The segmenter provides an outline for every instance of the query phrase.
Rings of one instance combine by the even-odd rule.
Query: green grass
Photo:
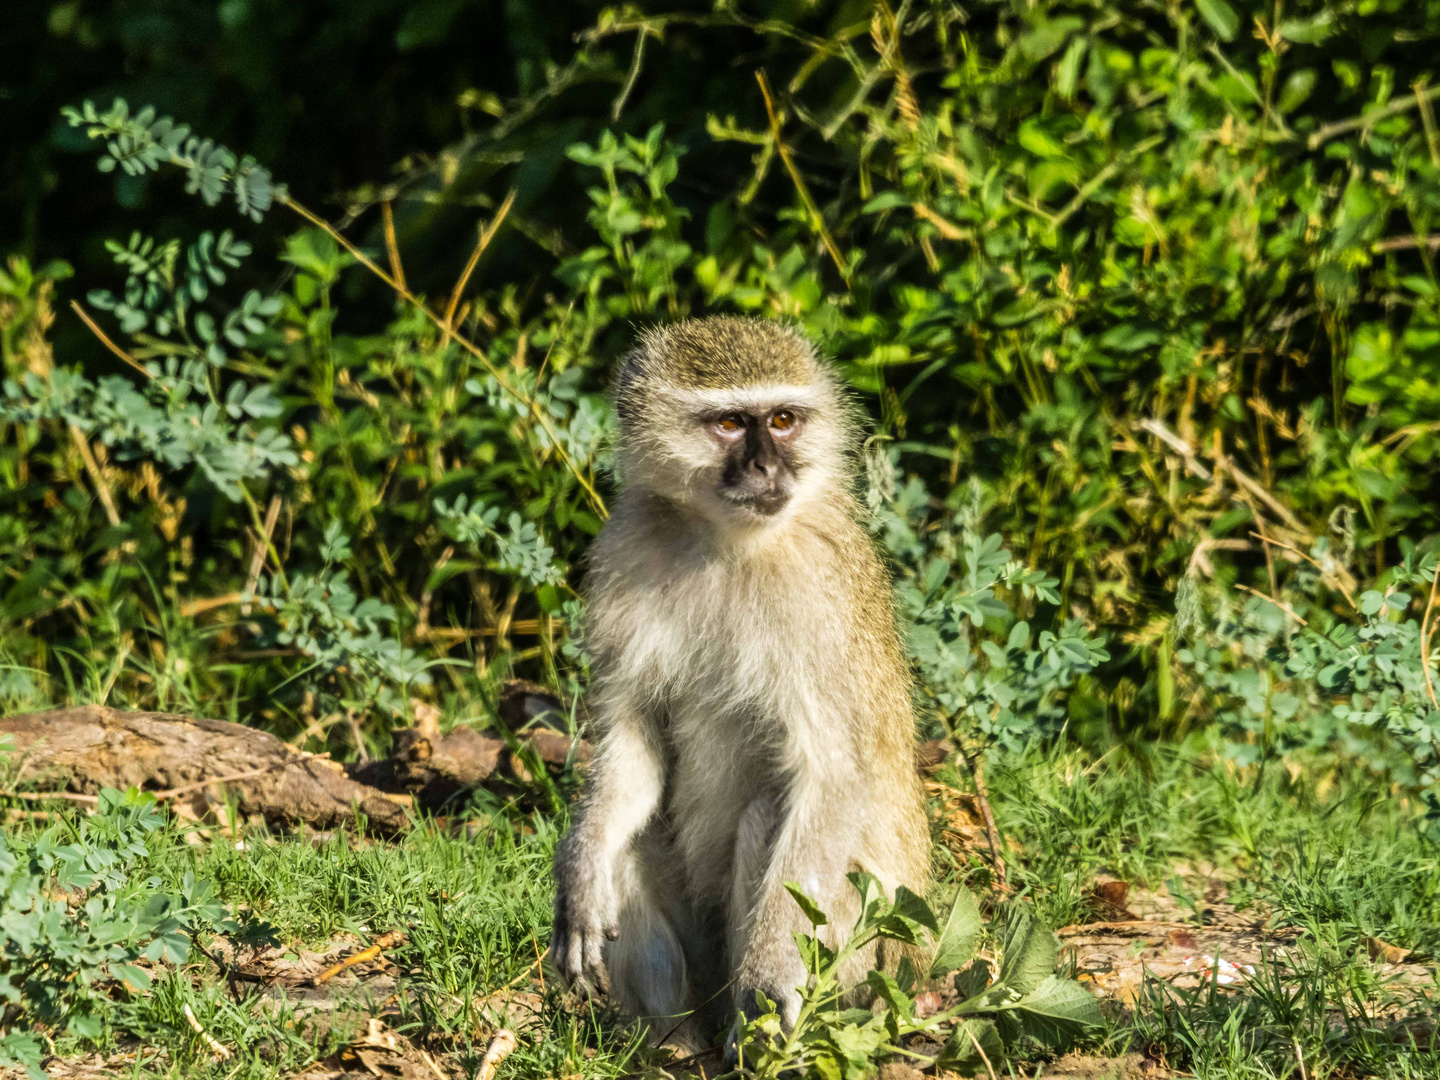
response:
[[[1433,959],[1440,944],[1440,854],[1422,831],[1418,814],[1361,771],[1320,769],[1311,774],[1232,770],[1197,745],[1135,756],[1119,749],[1097,760],[1076,752],[1030,753],[993,766],[992,795],[1000,828],[1021,847],[1011,858],[1011,883],[1054,926],[1094,919],[1086,900],[1098,872],[1183,896],[1196,866],[1225,882],[1230,902],[1277,928],[1298,928],[1300,939],[1239,990],[1182,990],[1151,980],[1130,1015],[1111,1010],[1111,1028],[1090,1053],[1143,1052],[1186,1074],[1204,1078],[1300,1077],[1298,1046],[1309,1080],[1366,1076],[1412,1078],[1440,1076],[1438,983],[1397,985],[1366,958],[1365,937],[1373,936]],[[506,1078],[613,1077],[654,1071],[654,1059],[619,1018],[563,995],[548,981],[542,999],[533,966],[549,935],[551,850],[560,824],[549,817],[496,815],[461,828],[424,824],[398,843],[246,833],[245,844],[186,845],[177,834],[160,846],[148,870],[169,885],[189,872],[214,881],[230,906],[273,935],[280,950],[322,949],[348,934],[360,942],[399,929],[408,941],[388,953],[395,982],[386,1022],[460,1074],[473,1075],[498,1015],[481,1000],[508,986],[536,993],[539,1013],[504,1068]],[[351,1041],[376,1005],[360,1000],[317,1023],[307,1005],[242,982],[228,986],[216,965],[196,953],[195,962],[163,978],[144,996],[118,993],[102,1049],[139,1051],[130,1075],[269,1078],[292,1075]],[[236,1058],[214,1064],[182,1014],[186,1003]],[[1045,1075],[1046,1057],[1038,1050],[1014,1065],[1014,1076]],[[254,942],[237,947],[242,967]]]
[[[1416,808],[1357,767],[1317,762],[1318,783],[1309,775],[1293,776],[1278,764],[1262,772],[1234,769],[1196,745],[1184,750],[1152,749],[1141,758],[1118,759],[1119,750],[1100,762],[1076,753],[1011,761],[991,780],[999,827],[1025,850],[1018,877],[1044,914],[1057,927],[1084,919],[1087,891],[1098,871],[1157,887],[1173,880],[1177,864],[1213,864],[1226,882],[1230,901],[1274,910],[1278,925],[1296,925],[1315,935],[1328,928],[1349,944],[1366,935],[1432,954],[1440,951],[1440,851]]]

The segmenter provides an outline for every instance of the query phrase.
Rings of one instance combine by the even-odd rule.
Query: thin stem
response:
[[[762,94],[775,148],[790,176],[817,232],[844,281],[849,285],[849,272],[834,241],[826,227],[822,213],[810,193],[781,136],[780,124],[766,76],[763,70],[757,70],[756,75]]]
[[[479,347],[462,335],[458,334],[408,289],[376,264],[331,225],[286,194],[281,201],[301,217],[326,233],[359,262],[388,285],[403,299],[411,304],[441,331],[451,335],[495,380],[498,385],[517,402],[525,403],[526,397],[513,387]],[[586,493],[593,508],[602,519],[608,519],[608,511],[601,496],[565,450],[552,424],[532,403],[528,414],[548,435],[557,454]]]
[[[1003,890],[1008,888],[1006,863],[1002,854],[1001,842],[989,798],[983,770],[983,748],[972,757],[964,753],[963,748],[958,755],[965,762],[975,788],[977,801],[980,809],[993,859],[998,884]]]
[[[148,379],[154,379],[153,375],[127,352],[110,339],[85,310],[78,301],[71,299],[71,307],[86,325],[108,350],[143,375]]]
[[[1429,659],[1429,642],[1432,632],[1431,619],[1437,596],[1437,587],[1440,587],[1440,561],[1437,561],[1431,584],[1431,588],[1423,616],[1420,632],[1420,656],[1427,692],[1432,704],[1432,708],[1440,709],[1440,705],[1433,684]]]

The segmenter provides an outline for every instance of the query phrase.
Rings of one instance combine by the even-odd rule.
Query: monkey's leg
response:
[[[772,798],[757,798],[746,807],[738,823],[734,852],[731,888],[727,913],[727,946],[732,970],[747,953],[756,911],[762,892],[778,815],[777,806]],[[752,1019],[761,1014],[752,988],[736,987],[735,1004],[743,1018]],[[726,1041],[724,1063],[726,1069],[734,1068],[738,1060],[737,1035],[741,1020],[732,1014],[733,1023]]]
[[[621,898],[616,939],[606,945],[605,965],[610,974],[612,998],[622,1008],[647,1022],[651,1041],[684,1047],[690,1053],[705,1048],[695,1013],[696,1007],[687,954],[694,952],[692,939],[698,932],[693,906],[684,891],[684,871],[666,830],[655,823],[640,835],[617,869],[617,886]]]
[[[744,813],[738,839],[744,848],[745,884],[753,898],[741,932],[731,939],[738,948],[733,954],[737,1006],[752,1013],[756,990],[775,1002],[785,1026],[793,1025],[800,1007],[799,989],[806,980],[806,971],[792,936],[795,931],[810,932],[810,925],[784,885],[794,881],[831,916],[827,945],[836,946],[833,936],[843,936],[853,924],[858,908],[856,896],[844,873],[858,862],[859,835],[842,806],[844,789],[832,784],[808,785],[798,780],[788,794],[784,810],[773,800],[760,800]],[[740,884],[741,851],[737,850],[737,888]]]
[[[555,965],[566,980],[582,988],[607,989],[609,980],[604,961],[606,942],[616,937],[621,897],[617,884],[620,863],[630,856],[635,840],[655,815],[663,788],[663,769],[649,719],[621,694],[612,689],[597,698],[596,711],[608,718],[597,747],[586,793],[571,828],[556,849],[554,870],[556,882],[555,913],[549,952]]]
[[[727,914],[727,943],[732,967],[745,955],[753,921],[761,894],[778,816],[776,804],[771,798],[758,798],[751,802],[742,813],[738,824],[735,845],[731,889]]]

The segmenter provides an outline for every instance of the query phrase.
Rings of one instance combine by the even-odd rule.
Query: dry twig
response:
[[[212,1036],[203,1028],[193,1012],[189,1003],[185,1003],[182,1011],[193,1030],[198,1034],[217,1058],[228,1059],[233,1056],[231,1051]]]
[[[993,1066],[989,1058],[972,1030],[967,1029],[967,1033],[985,1065],[990,1080],[997,1080]]]
[[[271,540],[281,506],[281,498],[277,493],[270,500],[264,521],[263,534],[258,540],[252,556],[244,590],[244,595],[253,595],[265,563],[265,557],[271,546]],[[242,616],[249,616],[252,604],[244,603],[240,612]]]
[[[86,325],[105,347],[120,359],[138,371],[148,379],[153,379],[151,373],[128,353],[107,336],[104,332],[77,301],[72,299],[71,307]]]
[[[453,332],[455,315],[465,288],[477,265],[480,258],[493,239],[512,207],[517,193],[512,189],[507,195],[491,221],[480,230],[477,243],[453,289],[446,308],[444,322],[447,329],[441,344],[442,351],[447,345]]]
[[[1308,622],[1296,612],[1289,604],[1244,585],[1238,584],[1234,587],[1240,590],[1265,600],[1281,610],[1303,626],[1308,626]]]
[[[104,478],[89,442],[85,435],[73,422],[68,425],[72,440],[80,455],[86,472],[92,481],[111,526],[118,526],[121,520],[110,489]]]
[[[373,944],[361,951],[330,967],[315,978],[316,987],[323,984],[342,972],[350,968],[377,958],[384,950],[395,947],[405,941],[404,932],[392,931],[377,938]]]
[[[403,287],[407,286],[397,241],[391,200],[387,200],[381,204],[383,229],[390,269],[393,277]]]
[[[301,204],[288,196],[283,198],[284,204],[308,222],[324,232],[362,265],[392,288],[401,298],[415,307],[423,316],[444,333],[449,335],[495,379],[500,388],[517,401],[527,400],[491,361],[485,352],[463,335],[456,334],[448,324],[402,284],[380,267],[336,228]],[[596,513],[603,519],[608,518],[608,511],[603,499],[589,479],[565,450],[553,425],[542,410],[536,409],[532,399],[528,417],[546,432],[555,452],[586,493]]]
[[[1319,570],[1324,580],[1339,590],[1352,608],[1359,608],[1350,590],[1338,576],[1329,570],[1308,554],[1288,543],[1256,533],[1250,535],[1265,544],[1274,546],[1290,552],[1299,558],[1309,563]]]
[[[8,791],[0,793],[0,797],[11,798],[30,801],[57,800],[69,801],[86,805],[98,805],[98,796],[67,792],[18,792]]]
[[[1433,576],[1430,592],[1422,618],[1420,633],[1420,655],[1427,693],[1432,703],[1432,708],[1440,709],[1440,703],[1437,699],[1430,668],[1429,655],[1429,644],[1433,629],[1431,619],[1437,596],[1437,586],[1440,586],[1440,562],[1438,562]]]
[[[960,749],[957,755],[966,764],[976,791],[976,799],[985,827],[995,869],[997,883],[1002,890],[1008,888],[1006,863],[1002,854],[1002,845],[988,796],[988,792],[983,773],[983,750],[979,751],[972,757]]]
[[[476,1075],[476,1080],[492,1080],[499,1065],[518,1045],[517,1039],[513,1031],[503,1028],[495,1032],[490,1041]]]
[[[849,281],[849,272],[835,243],[828,230],[821,213],[791,156],[789,148],[782,140],[780,124],[766,76],[763,70],[757,70],[756,75],[762,94],[775,147],[795,186],[805,208],[828,253],[848,287]]]

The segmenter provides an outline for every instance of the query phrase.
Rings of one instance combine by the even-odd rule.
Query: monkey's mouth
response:
[[[721,488],[720,495],[725,501],[741,509],[760,517],[772,517],[784,509],[790,500],[791,495],[788,488],[776,486],[758,490],[739,490],[732,488]]]

